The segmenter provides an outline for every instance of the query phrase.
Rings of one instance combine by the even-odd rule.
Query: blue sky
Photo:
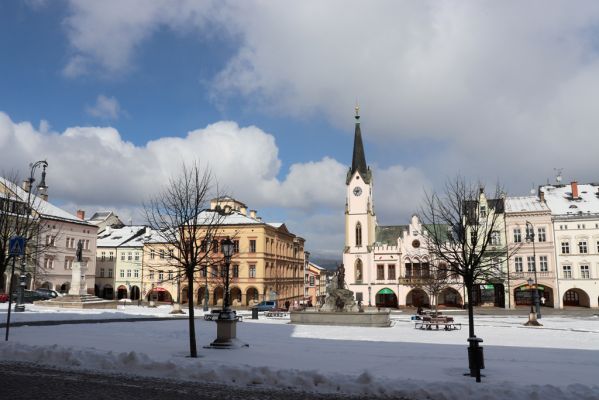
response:
[[[404,223],[420,207],[423,190],[438,190],[446,178],[459,174],[492,185],[499,180],[510,195],[526,195],[532,186],[554,180],[554,168],[564,168],[564,180],[595,181],[597,114],[593,106],[599,101],[599,60],[596,47],[599,7],[595,2],[514,2],[340,1],[318,2],[139,1],[32,0],[0,3],[0,170],[26,172],[28,162],[48,157],[52,199],[70,211],[112,208],[125,217],[139,219],[139,206],[184,161],[199,160],[212,168],[221,185],[269,220],[285,221],[295,233],[306,237],[311,253],[338,258],[343,245],[344,174],[350,162],[353,136],[353,107],[360,102],[366,156],[375,176],[375,202],[380,224]]]

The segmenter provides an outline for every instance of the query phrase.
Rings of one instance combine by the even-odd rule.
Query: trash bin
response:
[[[469,368],[470,370],[481,369],[485,369],[484,363],[484,359],[483,346],[478,346],[474,347],[468,347],[468,352]]]
[[[252,309],[252,319],[258,319],[258,308],[254,307]]]

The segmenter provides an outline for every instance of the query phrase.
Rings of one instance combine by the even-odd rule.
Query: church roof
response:
[[[375,234],[375,242],[379,244],[392,245],[397,245],[397,241],[400,236],[402,232],[408,230],[408,225],[381,226],[380,226],[380,225],[376,227]]]
[[[358,171],[365,183],[370,183],[371,173],[366,163],[365,155],[361,132],[360,123],[359,119],[360,117],[358,113],[359,110],[356,106],[356,113],[355,120],[356,118],[355,128],[354,143],[352,159],[352,164],[351,168],[348,173],[346,184],[349,184],[349,181],[356,171]]]

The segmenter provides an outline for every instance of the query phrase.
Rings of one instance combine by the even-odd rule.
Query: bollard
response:
[[[252,319],[258,319],[258,308],[254,307],[252,309]]]

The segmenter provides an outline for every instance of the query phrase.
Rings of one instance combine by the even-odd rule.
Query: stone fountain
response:
[[[355,302],[353,292],[345,288],[345,270],[342,264],[340,265],[333,280],[327,285],[325,302],[319,309],[308,309],[300,311],[292,311],[290,314],[291,324],[330,325],[353,326],[380,327],[388,327],[391,325],[390,316],[390,311],[365,310]]]

